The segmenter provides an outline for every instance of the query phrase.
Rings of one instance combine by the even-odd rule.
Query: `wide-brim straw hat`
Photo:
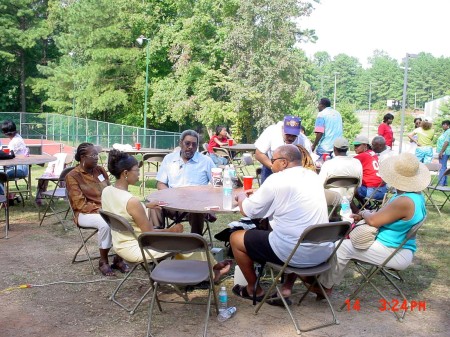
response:
[[[389,185],[399,190],[407,192],[419,192],[425,189],[430,184],[431,178],[430,172],[424,164],[419,162],[415,155],[408,153],[402,153],[402,154],[385,159],[380,165],[379,173],[382,179]]]

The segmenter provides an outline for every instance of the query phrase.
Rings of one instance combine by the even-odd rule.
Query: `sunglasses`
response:
[[[198,144],[196,143],[198,142],[185,141],[183,142],[186,147],[191,147],[196,148]]]
[[[286,158],[279,157],[281,158],[277,158],[271,159],[271,163],[274,164],[275,162],[276,161],[282,159],[286,160]]]

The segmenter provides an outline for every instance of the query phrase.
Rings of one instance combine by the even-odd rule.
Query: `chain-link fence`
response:
[[[106,148],[112,147],[114,143],[134,145],[137,141],[144,147],[166,149],[175,148],[178,144],[180,133],[147,129],[145,135],[143,128],[110,123],[75,117],[70,116],[47,113],[38,114],[34,113],[8,112],[0,112],[0,116],[1,120],[11,120],[15,122],[22,137],[30,139],[42,139],[53,140],[75,146],[83,142],[88,142],[99,145]]]

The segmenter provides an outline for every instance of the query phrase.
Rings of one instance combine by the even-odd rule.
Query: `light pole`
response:
[[[73,90],[72,109],[72,145],[75,146],[75,138],[75,110],[76,106],[75,101],[75,79],[73,82]],[[69,55],[72,59],[72,66],[73,72],[75,69],[74,62],[75,52],[71,51],[70,53],[69,51]],[[74,76],[75,78],[75,73]]]
[[[336,107],[336,91],[337,79],[337,75],[339,74],[338,72],[334,72],[334,78],[335,76],[334,85],[334,93],[333,108],[334,110]]]
[[[144,102],[144,132],[143,147],[146,147],[147,141],[147,113],[148,91],[148,87],[149,65],[149,59],[150,61],[149,52],[150,40],[146,37],[142,35],[136,39],[137,43],[140,45],[142,45],[145,39],[147,41],[146,52],[146,77],[145,81]]]
[[[371,108],[371,102],[372,86],[372,82],[370,82],[369,85],[369,94],[368,111],[368,138],[370,138],[370,126]],[[373,83],[376,84],[378,83]]]
[[[399,155],[402,151],[402,147],[404,131],[405,108],[406,102],[407,87],[408,71],[408,62],[410,58],[415,58],[418,56],[415,54],[409,54],[407,53],[405,58],[403,59],[405,64],[404,65],[404,75],[403,92],[402,103],[401,124],[400,134],[399,151]]]

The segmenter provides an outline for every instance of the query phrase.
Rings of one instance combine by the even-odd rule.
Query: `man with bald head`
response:
[[[392,157],[390,156],[394,155],[393,151],[386,145],[386,141],[384,137],[382,136],[377,136],[372,139],[371,147],[372,145],[372,150],[377,154],[379,159],[379,163],[380,163],[387,158]]]
[[[252,299],[256,277],[253,265],[254,261],[261,263],[270,262],[281,264],[287,259],[302,233],[307,227],[328,222],[327,209],[323,186],[317,174],[301,166],[302,155],[295,145],[282,145],[275,150],[271,159],[273,174],[269,176],[261,187],[253,193],[252,190],[243,192],[236,197],[242,214],[251,218],[268,218],[273,231],[257,230],[258,229],[237,231],[232,234],[230,241],[235,259],[248,283],[247,286],[236,285],[233,289],[234,294],[243,298]],[[325,244],[300,247],[292,258],[290,265],[294,267],[310,267],[318,265],[328,259],[333,249],[333,243],[325,243]],[[289,297],[296,276],[292,274],[287,277],[282,289],[283,297]],[[261,300],[264,293],[262,288],[258,287],[256,293],[257,300]],[[276,301],[267,303],[280,303],[280,299]]]

